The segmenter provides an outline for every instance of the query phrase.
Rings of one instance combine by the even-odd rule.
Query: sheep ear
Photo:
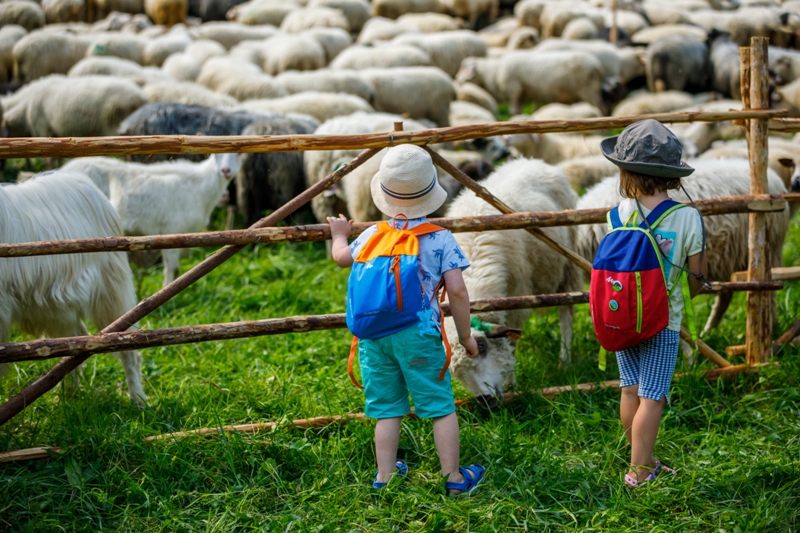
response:
[[[497,338],[508,337],[514,341],[518,340],[522,335],[522,329],[509,328],[504,326],[494,324],[490,324],[491,328],[485,332],[486,338]]]
[[[795,164],[793,160],[789,158],[781,158],[777,160],[781,165],[787,168],[792,168],[796,165]]]

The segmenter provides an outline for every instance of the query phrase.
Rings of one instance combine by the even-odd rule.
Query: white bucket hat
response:
[[[438,183],[437,174],[430,155],[423,149],[414,145],[402,145],[389,149],[381,162],[379,171],[372,177],[371,190],[373,201],[381,212],[391,217],[403,214],[409,219],[424,217],[435,211],[445,203],[448,194]]]

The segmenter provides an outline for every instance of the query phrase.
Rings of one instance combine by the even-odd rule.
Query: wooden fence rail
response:
[[[13,257],[113,251],[131,251],[252,244],[263,243],[320,241],[331,238],[328,224],[309,225],[168,235],[159,235],[136,237],[113,237],[22,243],[0,244],[0,257]],[[455,233],[500,230],[524,229],[600,223],[605,222],[609,208],[519,213],[500,215],[430,219],[434,223],[446,228]],[[719,198],[695,201],[703,216],[737,213],[782,211],[786,205],[780,195],[756,195]],[[375,222],[354,223],[351,236],[356,237]],[[800,201],[800,193],[786,194],[788,201]]]
[[[0,344],[0,363],[40,360],[70,356],[87,356],[93,354],[193,343],[292,333],[346,328],[345,314],[323,314],[226,323],[185,326],[155,330],[145,330],[105,333],[89,336],[41,339],[14,343]],[[471,312],[475,313],[549,307],[589,303],[589,292],[571,292],[477,300],[470,303]],[[734,283],[720,282],[712,283],[712,289],[702,291],[708,293],[739,291],[775,291],[783,288],[783,283],[779,281],[757,283],[751,282]],[[449,306],[443,304],[444,313],[449,316]],[[728,366],[727,362],[719,366]]]
[[[784,109],[750,109],[724,112],[678,112],[622,117],[606,117],[570,120],[526,121],[514,121],[403,132],[392,132],[354,135],[204,136],[171,135],[151,136],[128,136],[69,138],[0,138],[0,158],[63,157],[69,158],[104,155],[109,156],[171,154],[210,154],[215,153],[331,150],[380,149],[401,144],[434,144],[513,134],[564,132],[581,132],[624,127],[639,120],[650,118],[667,123],[706,122],[762,118],[769,119],[785,116],[788,112]]]

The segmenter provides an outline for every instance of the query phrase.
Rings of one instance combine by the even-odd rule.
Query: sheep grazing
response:
[[[272,98],[285,96],[285,92],[272,76],[267,75],[256,66],[241,59],[234,59],[230,57],[211,58],[204,64],[197,78],[196,82],[216,92],[229,95],[241,101],[245,100],[263,98]]]
[[[89,335],[82,321],[89,318],[101,330],[136,305],[137,301],[133,286],[131,270],[122,252],[77,254],[0,259],[0,288],[4,297],[0,300],[0,343],[9,340],[11,324],[17,324],[28,334],[55,337]],[[118,236],[122,233],[118,217],[110,203],[85,175],[56,170],[19,185],[0,186],[0,242],[9,243]],[[124,370],[130,399],[143,405],[147,398],[142,388],[141,357],[136,351],[126,351],[118,354]],[[80,376],[80,368],[72,373],[73,384],[77,386]],[[0,364],[0,377],[9,366]]]
[[[608,42],[598,40],[578,41],[571,41],[559,39],[549,39],[538,44],[534,50],[541,52],[550,51],[572,51],[588,53],[594,56],[601,64],[605,78],[613,79],[619,83],[626,84],[637,78],[645,76],[645,55],[643,50],[638,48],[620,48]]]
[[[113,56],[129,60],[139,64],[144,64],[145,52],[148,42],[145,38],[135,34],[116,32],[110,32],[94,36],[90,41],[87,50],[87,56]]]
[[[580,290],[580,275],[578,269],[563,256],[523,230],[456,234],[456,239],[471,263],[471,267],[463,272],[471,299],[492,298]],[[481,320],[493,326],[489,332],[473,329],[472,333],[478,342],[479,357],[468,358],[460,345],[453,343],[452,373],[475,396],[492,408],[502,398],[504,389],[515,384],[514,340],[508,333],[519,333],[530,314],[531,309],[478,314]],[[516,211],[525,212],[557,211],[576,208],[577,197],[561,171],[538,160],[519,159],[504,164],[482,182],[483,186]],[[453,202],[446,213],[449,217],[493,215],[499,212],[469,191],[463,191]],[[560,320],[562,341],[560,358],[563,363],[570,362],[573,312],[571,307],[560,307]],[[544,229],[549,236],[569,248],[574,248],[575,226]],[[452,318],[447,318],[445,324],[449,339],[457,338]]]
[[[402,68],[378,68],[361,71],[362,77],[372,84],[375,89],[373,104],[375,110],[390,113],[403,114],[415,119],[429,119],[439,126],[449,126],[449,105],[455,98],[455,90],[452,79],[439,69],[432,67],[406,67]]]
[[[45,25],[45,14],[41,7],[35,2],[26,0],[11,0],[0,3],[0,26],[11,25],[17,25],[22,27],[29,31],[39,28]]]
[[[270,99],[250,100],[242,103],[242,107],[251,110],[272,113],[299,113],[308,115],[321,122],[338,116],[349,115],[355,112],[371,112],[375,110],[365,100],[357,96],[348,94],[307,91],[283,97]]]
[[[286,71],[276,77],[276,82],[289,94],[311,91],[337,93],[345,93],[355,95],[363,99],[367,102],[372,102],[374,95],[374,87],[354,71],[350,71],[327,69],[322,69],[315,71]]]
[[[330,68],[335,69],[361,70],[371,68],[391,68],[425,66],[431,66],[432,62],[429,54],[418,47],[410,45],[393,44],[380,46],[351,46],[339,54],[330,64]]]
[[[110,158],[94,157],[73,160],[62,167],[66,171],[83,172],[104,185],[107,181],[111,203],[118,214],[125,235],[150,235],[184,233],[203,231],[207,227],[212,210],[220,201],[229,184],[241,167],[241,154],[216,154],[201,162],[178,161],[150,164],[128,163]],[[162,250],[164,269],[164,287],[172,282],[179,274],[180,260],[180,249]]]
[[[599,107],[603,106],[601,91],[604,76],[601,64],[596,58],[587,53],[567,51],[541,52],[534,51],[513,51],[499,58],[466,58],[463,62],[456,78],[458,82],[471,82],[484,88],[498,101],[508,100],[512,114],[519,114],[523,103],[528,102],[546,103],[557,102],[568,104],[583,101]]]
[[[144,0],[144,5],[145,11],[149,18],[157,25],[162,25],[169,27],[185,21],[188,9],[188,4],[187,0]]]
[[[570,120],[592,118],[598,118],[604,116],[601,110],[590,104],[582,102],[568,105],[557,103],[553,103],[545,105],[537,109],[530,117],[531,120]]]
[[[704,42],[696,38],[684,36],[667,36],[656,41],[648,46],[647,51],[646,65],[648,89],[652,92],[661,92],[667,90],[673,90],[693,92],[701,92],[710,89],[713,73],[713,69],[709,56],[708,48]]]
[[[421,29],[414,25],[401,23],[398,18],[398,21],[378,16],[371,18],[366,22],[358,36],[357,42],[363,44],[368,44],[380,41],[389,41],[399,35],[406,33],[420,33]],[[419,15],[422,16],[430,14],[428,13]]]
[[[710,100],[714,96],[706,94],[696,96],[680,91],[666,91],[653,94],[646,91],[633,93],[615,107],[612,116],[630,116],[642,114],[664,113],[690,107],[697,104]]]
[[[273,76],[285,71],[294,70],[302,71],[315,70],[324,67],[327,63],[327,50],[316,37],[304,33],[299,35],[280,35],[267,40],[259,49],[263,71]]]
[[[114,135],[123,119],[147,102],[146,95],[133,81],[105,76],[90,76],[71,78],[59,75],[52,75],[29,84],[12,95],[0,99],[0,105],[3,110],[3,124],[11,137],[74,137]]]
[[[748,269],[748,214],[728,214],[704,217],[706,233],[709,280],[728,281],[732,273]],[[697,170],[682,181],[691,198],[696,200],[749,194],[750,181],[748,160],[744,159],[731,159],[713,160],[696,159],[688,163]],[[589,190],[578,200],[578,209],[609,207],[618,205],[620,201],[618,177],[608,177]],[[768,214],[768,240],[772,266],[782,265],[782,247],[788,227],[789,211],[787,206],[785,212]],[[599,242],[607,231],[607,224],[579,225],[576,251],[588,260],[593,260]],[[705,333],[718,326],[731,300],[732,293],[719,293],[704,329]],[[787,190],[780,177],[770,169],[768,173],[768,189],[770,194],[779,194]],[[677,200],[687,200],[681,191],[669,191],[670,196]]]
[[[263,217],[265,211],[277,209],[305,190],[306,182],[302,152],[265,152],[243,154],[242,167],[236,178],[237,205],[243,214],[246,228],[250,226]],[[288,116],[275,118],[268,120],[256,120],[243,130],[242,135],[264,135],[309,134],[314,132],[319,124],[313,121]]]
[[[581,135],[557,133],[547,134],[514,134],[508,136],[507,143],[525,157],[541,159],[550,164],[555,164],[575,158],[602,155],[599,145],[603,137],[599,135]]]
[[[456,75],[464,58],[469,57],[486,57],[487,48],[484,42],[472,31],[463,30],[424,34],[405,34],[395,38],[391,43],[416,46],[428,54],[433,65],[441,69],[452,77]]]

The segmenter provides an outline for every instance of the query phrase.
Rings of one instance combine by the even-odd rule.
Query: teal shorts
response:
[[[447,359],[441,337],[438,333],[419,336],[420,328],[416,325],[379,339],[359,339],[359,355],[366,402],[365,413],[367,417],[379,419],[405,416],[410,412],[409,392],[414,403],[416,415],[422,418],[435,418],[447,415],[455,411],[455,407],[449,369],[441,382],[438,377]]]

